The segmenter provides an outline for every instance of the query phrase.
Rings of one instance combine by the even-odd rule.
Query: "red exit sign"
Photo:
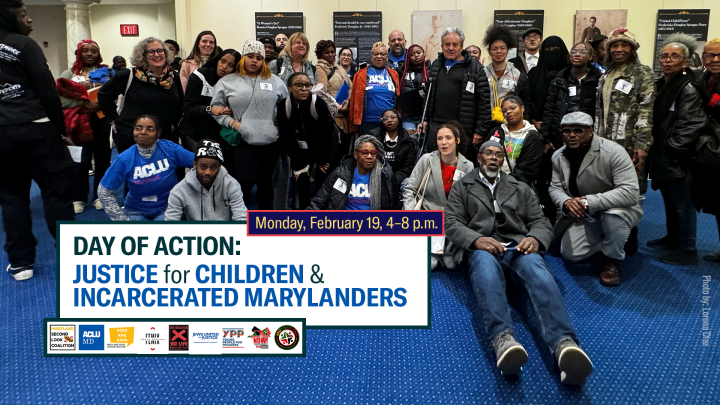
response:
[[[138,30],[138,25],[136,24],[121,24],[120,27],[121,36],[137,36],[139,35]]]

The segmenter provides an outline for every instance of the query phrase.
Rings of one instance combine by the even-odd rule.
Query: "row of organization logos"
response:
[[[131,356],[136,355],[149,356],[207,355],[256,356],[305,356],[305,319],[234,319],[212,320],[179,320],[163,319],[121,320],[45,319],[45,356]]]

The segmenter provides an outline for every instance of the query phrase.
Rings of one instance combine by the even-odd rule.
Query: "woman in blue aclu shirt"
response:
[[[386,44],[379,42],[373,44],[371,66],[361,69],[355,74],[349,104],[349,116],[351,124],[350,129],[357,132],[361,135],[369,134],[371,130],[381,126],[381,114],[388,109],[395,108],[396,97],[399,93],[399,76],[395,70],[387,68],[388,54]]]
[[[319,210],[386,210],[399,209],[399,200],[397,196],[397,184],[390,165],[385,162],[382,156],[383,150],[382,144],[372,135],[363,135],[358,138],[354,145],[354,154],[345,156],[340,165],[327,178],[308,209]]]
[[[161,125],[157,117],[146,114],[136,118],[133,128],[133,137],[136,144],[127,149],[116,158],[101,181],[98,192],[104,210],[111,220],[119,221],[164,220],[164,214],[170,192],[177,182],[176,167],[193,167],[194,154],[179,145],[167,140],[159,140],[161,132]],[[129,190],[122,209],[112,193],[127,181]]]

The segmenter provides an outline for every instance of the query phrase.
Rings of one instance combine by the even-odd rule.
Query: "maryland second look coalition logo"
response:
[[[76,346],[75,337],[75,325],[50,325],[50,350],[75,350]]]
[[[285,350],[290,350],[296,347],[299,341],[299,334],[298,330],[294,327],[290,325],[286,325],[279,327],[275,334],[275,341],[278,347]]]
[[[169,344],[169,351],[189,351],[189,325],[170,325],[169,328],[170,337]]]
[[[269,349],[269,339],[271,335],[271,330],[267,327],[261,331],[258,327],[253,327],[253,333],[249,337],[253,339],[253,343],[256,348],[263,349]]]

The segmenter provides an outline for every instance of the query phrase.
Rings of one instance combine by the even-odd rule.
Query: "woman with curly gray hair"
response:
[[[120,154],[134,144],[133,137],[133,124],[136,118],[142,114],[151,114],[158,117],[162,125],[162,138],[177,142],[177,136],[174,131],[182,115],[183,107],[183,93],[178,76],[170,65],[174,55],[161,39],[150,37],[141,41],[134,47],[130,60],[134,68],[120,71],[103,85],[98,94],[98,104],[106,119],[113,127],[113,138]],[[119,95],[124,95],[118,108],[117,101]]]
[[[698,90],[693,84],[695,78],[688,65],[697,45],[693,37],[683,34],[672,34],[664,42],[658,57],[662,70],[663,76],[655,82],[658,94],[653,107],[653,115],[656,121],[652,128],[653,144],[649,152],[648,169],[652,182],[652,188],[661,191],[665,207],[667,234],[664,238],[647,242],[649,246],[666,250],[660,260],[665,263],[677,265],[687,265],[696,264],[698,259],[696,247],[696,211],[691,196],[692,178],[690,168],[698,137],[708,121],[703,100]]]
[[[343,158],[339,167],[334,170],[324,182],[316,197],[312,200],[308,209],[319,210],[387,210],[400,209],[400,202],[397,192],[397,184],[390,165],[386,164],[382,156],[384,152],[382,144],[373,135],[362,135],[354,142],[354,153]]]

